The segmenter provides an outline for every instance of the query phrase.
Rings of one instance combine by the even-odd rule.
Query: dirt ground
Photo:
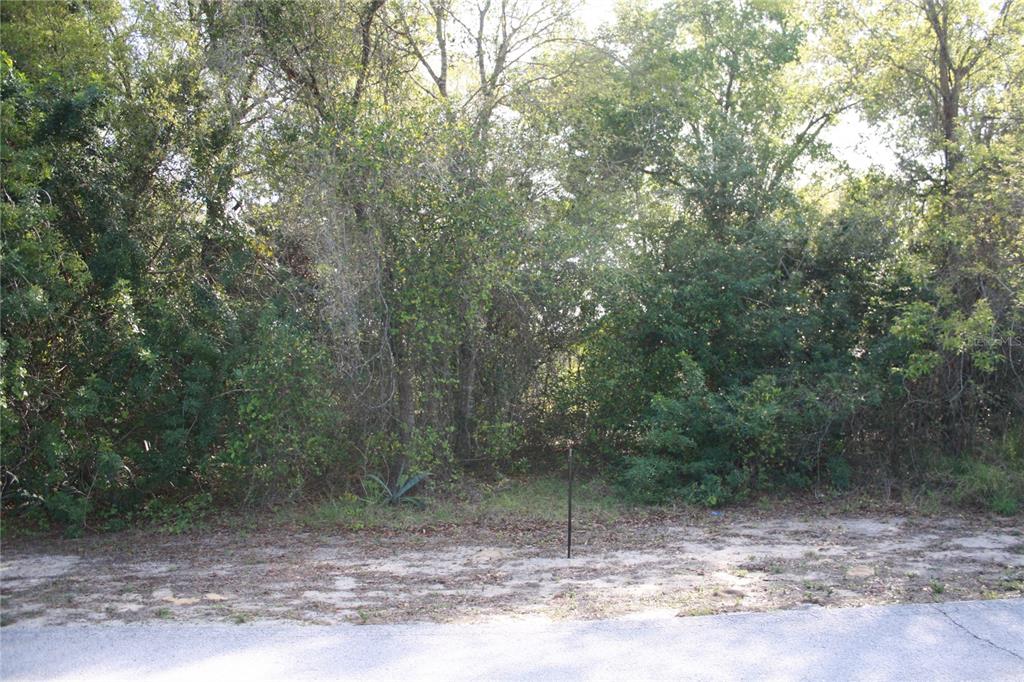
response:
[[[80,539],[20,540],[3,546],[0,611],[5,627],[69,623],[120,623],[141,621],[358,623],[480,621],[513,618],[589,618],[668,614],[689,615],[792,608],[804,605],[841,606],[1024,596],[1024,533],[1019,520],[974,516],[921,517],[880,513],[843,514],[814,509],[796,514],[750,510],[643,515],[606,524],[585,522],[575,528],[574,558],[564,558],[564,527],[556,523],[502,521],[441,525],[409,531],[328,531],[278,524],[261,530],[209,529],[178,536],[136,531]]]

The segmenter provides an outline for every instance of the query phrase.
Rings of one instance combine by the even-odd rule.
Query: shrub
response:
[[[631,460],[620,479],[619,489],[628,497],[644,500],[670,497],[669,489],[689,502],[706,506],[717,506],[744,497],[751,489],[806,488],[823,452],[822,442],[836,420],[836,406],[818,398],[834,390],[829,384],[784,386],[771,374],[759,374],[751,382],[713,391],[708,388],[704,370],[686,353],[678,354],[674,387],[653,395],[640,442],[642,458]],[[837,485],[849,485],[850,471],[837,459],[833,473]],[[634,491],[626,490],[633,485],[640,487]],[[668,471],[675,477],[669,484]]]
[[[681,484],[681,468],[679,464],[661,457],[647,455],[627,458],[617,480],[617,488],[620,494],[627,502],[639,504],[659,504],[664,503],[679,495]]]
[[[88,498],[82,495],[59,491],[46,496],[44,506],[48,514],[56,523],[65,528],[65,532],[71,536],[76,536],[81,533],[91,506]]]
[[[966,460],[955,475],[954,499],[958,504],[991,511],[998,514],[1007,516],[1016,514],[1024,503],[1024,471],[1019,466],[1013,467],[1011,463],[994,464],[979,460]]]
[[[836,490],[843,491],[849,490],[852,484],[852,468],[847,460],[841,456],[834,456],[827,459],[826,468],[831,486]]]
[[[235,369],[227,389],[239,394],[231,431],[223,455],[212,459],[206,469],[215,476],[218,486],[230,495],[247,503],[272,504],[294,499],[313,484],[324,485],[350,462],[341,445],[344,441],[341,404],[323,378],[330,370],[329,360],[319,344],[300,326],[267,314],[259,322],[251,357]]]

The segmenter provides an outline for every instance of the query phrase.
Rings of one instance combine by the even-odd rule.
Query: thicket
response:
[[[141,515],[161,519],[213,505],[273,505],[314,495],[395,493],[421,474],[437,489],[466,476],[529,472],[555,466],[567,441],[628,499],[652,504],[678,498],[713,507],[769,490],[925,487],[961,503],[1013,514],[1024,504],[1024,236],[1024,18],[1015,2],[987,8],[962,0],[870,4],[826,1],[797,4],[711,0],[622,8],[615,23],[584,39],[572,4],[542,1],[514,3],[114,1],[10,2],[0,5],[2,56],[2,342],[0,428],[4,510],[73,527],[115,527]],[[870,168],[828,142],[856,128],[871,130],[879,162]]]

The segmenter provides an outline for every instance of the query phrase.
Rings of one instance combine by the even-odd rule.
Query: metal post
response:
[[[567,559],[571,559],[572,551],[572,500],[573,478],[574,474],[573,465],[573,458],[572,447],[570,446],[568,452],[568,503],[567,526]]]

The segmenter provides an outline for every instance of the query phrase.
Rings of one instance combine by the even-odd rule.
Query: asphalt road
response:
[[[724,679],[905,680],[1024,680],[1024,600],[993,601],[839,609],[813,609],[757,614],[735,614],[704,617],[562,622],[515,622],[480,625],[380,625],[376,626],[192,625],[173,624],[122,626],[7,627],[0,630],[0,674],[3,680],[297,680],[320,679],[396,680]]]

